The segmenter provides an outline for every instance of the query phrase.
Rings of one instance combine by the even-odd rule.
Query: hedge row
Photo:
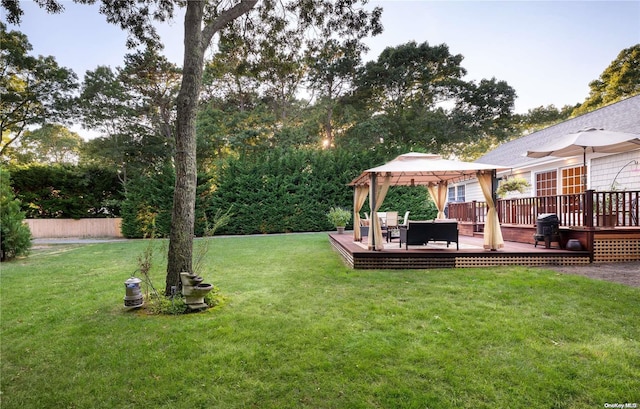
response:
[[[25,213],[27,218],[65,218],[116,217],[120,215],[120,206],[123,199],[122,186],[115,171],[98,166],[53,165],[29,165],[27,166],[13,166],[9,168],[11,174],[12,184],[16,195],[22,203],[22,209]]]
[[[216,234],[255,234],[322,231],[334,229],[325,216],[330,207],[337,206],[353,209],[353,188],[347,184],[365,169],[382,164],[390,158],[373,151],[356,155],[343,151],[291,150],[269,152],[257,157],[228,159],[210,174],[199,174],[196,207],[196,235],[202,235],[213,222],[216,214],[230,211],[230,222],[217,230]],[[24,204],[28,204],[27,217],[94,217],[107,214],[119,215],[123,218],[122,231],[125,236],[133,238],[148,236],[152,233],[160,237],[167,237],[170,231],[172,200],[175,178],[174,170],[168,167],[152,177],[141,176],[127,182],[125,195],[113,189],[118,186],[116,175],[96,168],[48,168],[31,167],[31,171],[17,172],[16,179],[21,181],[16,187],[16,192]],[[412,218],[434,218],[436,211],[424,187],[397,187],[390,189],[381,210],[397,210],[401,216],[409,209]],[[114,203],[120,197],[120,206],[107,206]],[[369,208],[366,202],[362,212]]]

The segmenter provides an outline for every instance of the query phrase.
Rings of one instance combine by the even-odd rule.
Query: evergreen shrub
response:
[[[20,201],[16,199],[11,184],[9,172],[5,168],[0,168],[0,261],[10,260],[18,256],[27,255],[31,245],[31,233],[29,227],[23,223],[25,216],[24,212],[20,208]]]
[[[383,154],[373,151],[355,153],[340,149],[327,151],[293,149],[271,151],[258,157],[229,159],[211,183],[215,188],[207,207],[207,215],[215,210],[232,208],[233,216],[228,224],[220,229],[220,233],[239,234],[328,231],[334,228],[325,215],[332,206],[353,209],[353,187],[347,185],[364,170],[381,164],[391,159]],[[410,210],[417,217],[426,217],[437,214],[425,188],[421,187],[412,188],[394,187],[388,191],[383,207],[400,212]],[[353,228],[352,220],[346,227]],[[366,202],[363,213],[369,206]]]
[[[127,183],[125,199],[122,204],[121,214],[122,218],[121,230],[123,235],[128,238],[139,238],[148,237],[152,234],[156,237],[166,237],[170,235],[175,179],[175,170],[170,166],[165,166],[158,173],[149,175],[140,175]],[[204,213],[204,202],[208,200],[209,178],[201,174],[198,178],[197,186],[195,235],[202,236],[208,222]]]
[[[69,218],[118,217],[120,213],[120,205],[123,198],[122,187],[115,170],[93,165],[79,166],[67,164],[63,165],[53,165],[31,164],[22,166],[15,166],[10,169],[15,193],[22,203],[22,208],[27,218]]]
[[[197,190],[195,234],[200,237],[217,213],[230,211],[231,215],[228,223],[218,229],[215,234],[257,234],[326,231],[335,229],[326,216],[331,206],[353,209],[353,187],[347,185],[365,169],[380,165],[390,159],[379,152],[371,151],[356,154],[341,150],[285,149],[227,159],[208,175],[199,174]],[[166,168],[159,174],[137,178],[128,182],[126,197],[122,207],[122,231],[125,237],[145,237],[151,219],[157,237],[169,236],[175,175],[172,168]],[[393,187],[389,192],[381,210],[396,210],[402,216],[406,210],[410,210],[412,219],[434,218],[437,213],[424,187]],[[353,228],[352,221],[347,224],[346,229]],[[368,211],[368,203],[361,211]]]
[[[173,169],[167,166],[159,173],[151,176],[141,175],[127,181],[125,199],[122,205],[122,219],[121,230],[123,235],[128,238],[136,238],[151,237],[152,233],[156,237],[168,237],[171,225],[171,215],[175,177],[175,173]]]

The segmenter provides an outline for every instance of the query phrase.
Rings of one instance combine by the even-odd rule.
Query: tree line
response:
[[[255,37],[244,38],[230,27],[221,37],[217,51],[204,66],[203,87],[197,111],[196,130],[199,172],[212,169],[218,160],[240,156],[247,157],[273,149],[343,149],[356,153],[372,150],[393,152],[417,150],[472,160],[504,141],[638,93],[638,59],[640,45],[625,49],[591,86],[591,93],[584,103],[558,108],[551,106],[534,108],[522,115],[513,114],[515,91],[505,82],[492,78],[479,81],[464,81],[463,55],[451,53],[447,46],[412,42],[387,48],[374,60],[363,63],[366,47],[359,41],[316,40],[302,56],[281,45],[275,50],[262,48]],[[2,142],[0,154],[6,163],[92,163],[114,168],[124,184],[132,172],[152,175],[174,159],[175,151],[176,100],[182,75],[181,69],[168,61],[157,49],[149,48],[126,55],[122,67],[101,66],[86,73],[82,83],[71,70],[58,66],[54,57],[30,57],[31,46],[23,33],[7,30],[6,25],[0,23],[3,42],[2,63]],[[101,136],[86,141],[66,126],[77,123]]]

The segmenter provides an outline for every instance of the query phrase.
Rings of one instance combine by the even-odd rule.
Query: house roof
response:
[[[527,151],[551,143],[564,135],[588,128],[596,128],[611,131],[626,132],[640,134],[640,95],[637,95],[569,120],[563,122],[503,144],[479,158],[476,162],[481,163],[497,163],[515,168],[540,163],[541,159],[526,157]]]

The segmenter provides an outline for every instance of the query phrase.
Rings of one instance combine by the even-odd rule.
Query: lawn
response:
[[[155,316],[123,309],[124,282],[136,268],[137,258],[149,243],[138,241],[83,245],[62,245],[34,251],[30,257],[1,265],[1,408],[485,408],[603,408],[607,404],[640,402],[640,289],[528,267],[383,271],[349,270],[331,248],[325,233],[210,239],[203,277],[220,288],[227,300],[223,306],[201,313],[176,316]],[[152,271],[157,287],[164,288],[165,243],[157,240],[156,262]]]

